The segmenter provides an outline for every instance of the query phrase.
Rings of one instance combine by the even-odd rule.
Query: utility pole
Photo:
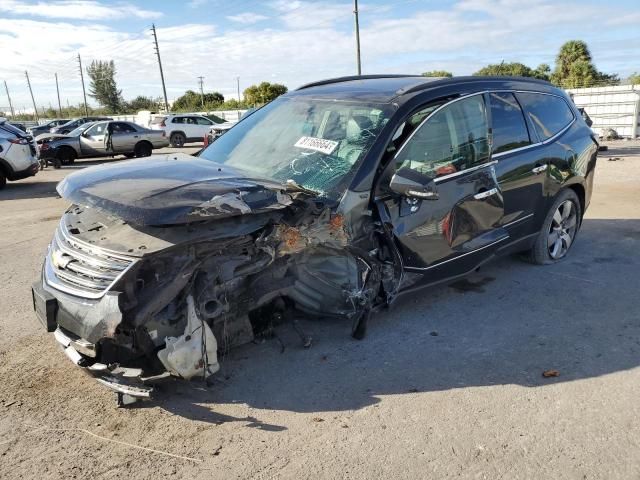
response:
[[[15,113],[11,100],[7,84],[5,79],[4,83],[5,89],[9,104],[12,117],[12,118],[15,117]]]
[[[201,95],[201,101],[202,107],[204,110],[204,98],[203,85],[203,81],[204,77],[203,76],[199,76],[198,79],[199,79],[199,83]]]
[[[155,46],[155,50],[157,55],[160,73],[162,84],[164,98],[165,106],[165,111],[168,112],[169,110],[168,100],[167,96],[165,83],[161,60],[158,44],[157,36],[156,31],[155,24],[152,24],[152,29],[154,40]]]
[[[59,112],[59,116],[62,117],[62,111],[60,97],[57,72],[56,74],[55,72],[55,76],[57,95]]]
[[[238,102],[242,101],[241,100],[240,95],[240,87],[239,76],[236,77],[237,85],[237,90]]]
[[[85,116],[88,116],[88,108],[86,96],[86,92],[85,88],[83,72],[80,54],[78,52],[78,56],[77,56],[79,64],[79,68],[81,79],[83,92],[84,102]]]
[[[355,25],[356,47],[357,71],[357,75],[360,76],[361,74],[361,65],[360,42],[359,27],[358,4],[358,0],[354,0],[354,7]]]
[[[36,121],[40,120],[39,119],[38,113],[31,86],[28,74],[28,73],[25,69],[25,75],[27,80],[28,86],[32,100],[35,116]]]

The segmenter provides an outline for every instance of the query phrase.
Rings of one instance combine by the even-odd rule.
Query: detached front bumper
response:
[[[152,398],[154,388],[152,384],[171,376],[168,372],[151,377],[145,377],[141,368],[122,367],[118,364],[112,364],[108,365],[97,361],[98,346],[67,331],[56,322],[59,311],[58,299],[42,287],[42,282],[37,282],[32,285],[33,306],[37,317],[49,333],[53,332],[56,341],[70,361],[95,378],[99,383],[117,393],[119,406],[123,406],[139,400]]]

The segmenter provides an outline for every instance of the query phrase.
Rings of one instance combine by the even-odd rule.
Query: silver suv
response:
[[[35,154],[36,150],[31,137],[8,123],[5,118],[0,118],[0,189],[4,188],[7,180],[14,181],[32,176],[37,173],[39,166]]]

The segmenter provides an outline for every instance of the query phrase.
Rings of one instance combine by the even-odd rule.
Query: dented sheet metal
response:
[[[178,168],[179,155],[130,162],[105,171],[99,167],[70,175],[57,187],[60,193],[73,203],[60,222],[58,237],[64,237],[64,262],[47,259],[43,286],[70,315],[60,316],[57,321],[62,328],[94,346],[94,358],[72,351],[88,370],[118,372],[118,379],[110,378],[107,387],[132,392],[131,382],[170,375],[184,379],[205,378],[219,370],[221,353],[253,340],[301,314],[318,318],[339,317],[358,323],[379,302],[382,282],[389,284],[389,269],[382,260],[373,222],[360,220],[355,234],[349,223],[353,209],[365,207],[367,199],[351,199],[347,210],[341,210],[292,181],[281,184],[268,180],[247,178],[238,170],[191,158]],[[83,272],[104,271],[117,272],[123,257],[130,260],[127,269],[100,282],[89,282]],[[57,292],[59,284],[77,298],[92,298],[91,302],[75,302]]]

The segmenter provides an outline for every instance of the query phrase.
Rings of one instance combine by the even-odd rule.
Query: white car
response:
[[[39,164],[35,154],[36,149],[31,137],[8,123],[5,118],[0,118],[0,190],[5,186],[7,180],[13,181],[22,179],[36,174],[39,168]]]
[[[172,147],[181,147],[188,142],[201,142],[203,138],[216,123],[208,118],[200,115],[190,114],[173,114],[153,119],[150,125],[151,130],[164,130]]]

